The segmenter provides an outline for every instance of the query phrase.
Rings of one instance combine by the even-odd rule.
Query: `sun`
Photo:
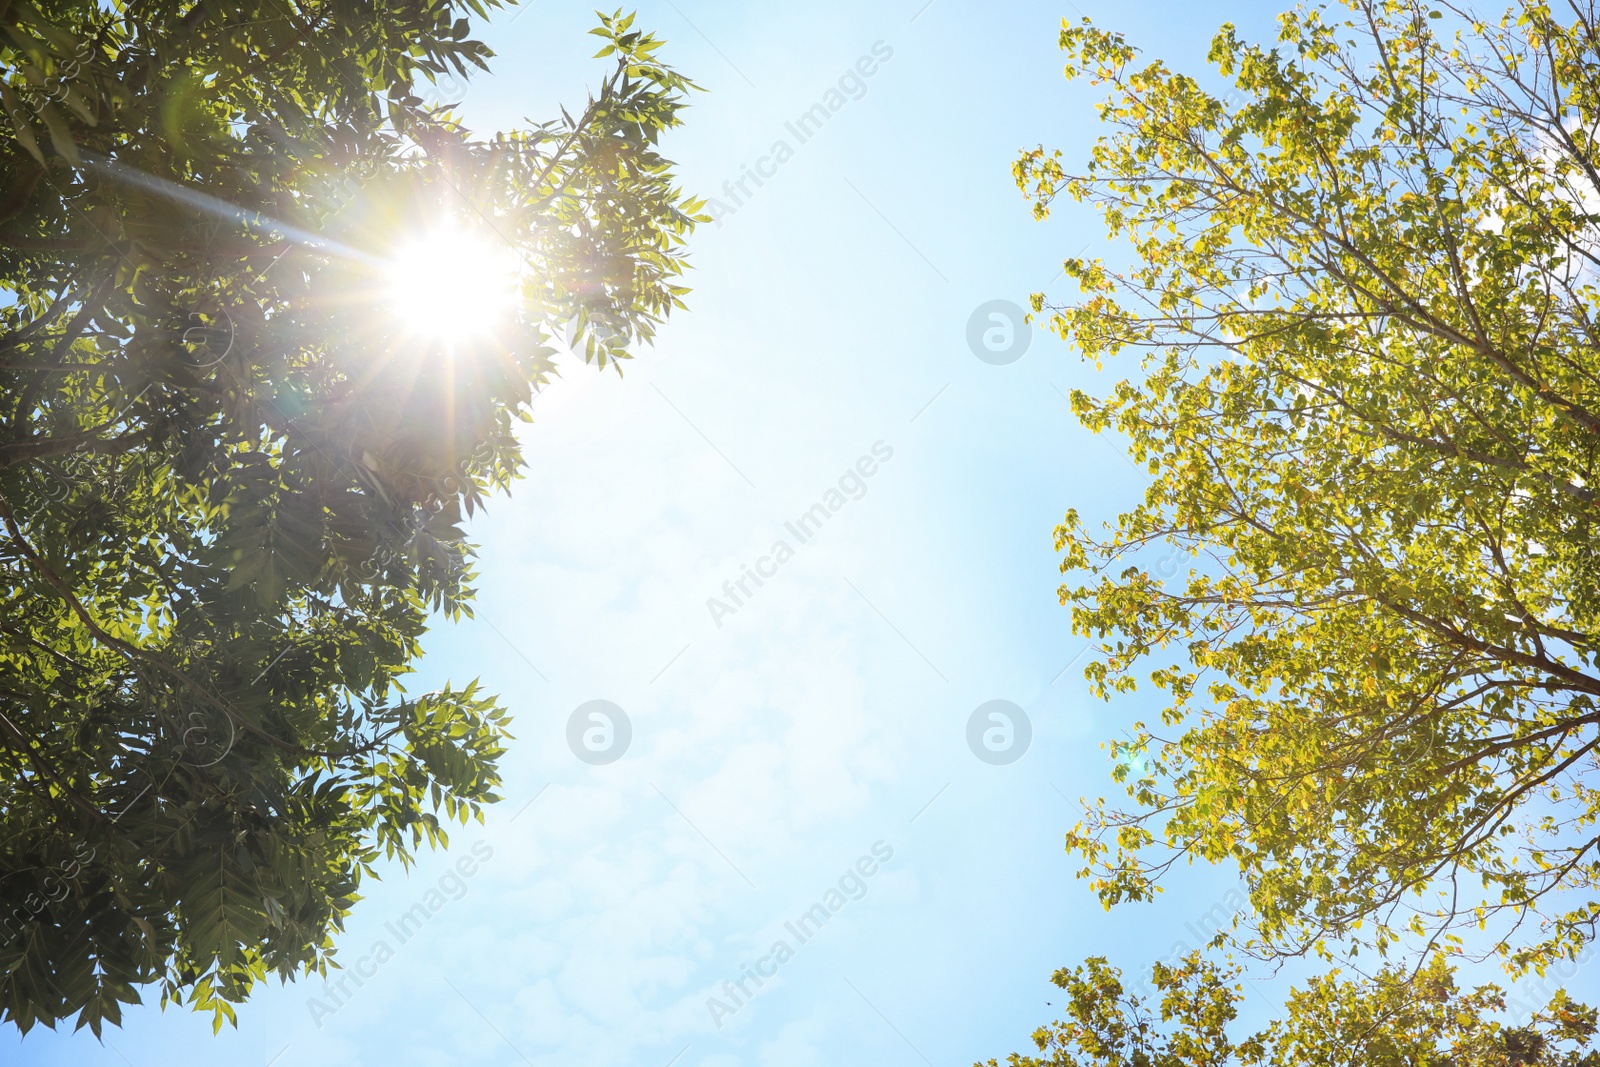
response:
[[[468,231],[440,227],[402,245],[385,268],[386,294],[390,309],[411,333],[437,340],[452,341],[486,335],[509,317],[516,303],[518,273],[516,258],[503,240],[481,237]]]

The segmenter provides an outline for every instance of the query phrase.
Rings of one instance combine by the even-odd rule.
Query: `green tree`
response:
[[[681,300],[682,247],[701,206],[677,190],[657,138],[676,125],[691,84],[656,57],[661,42],[614,15],[596,29],[614,66],[579,114],[482,140],[421,96],[440,75],[464,76],[491,57],[469,28],[496,0],[0,1],[0,95],[10,120],[0,157],[0,370],[0,1014],[23,1030],[74,1015],[97,1032],[147,985],[222,1022],[266,974],[327,973],[335,935],[376,864],[444,841],[447,822],[477,816],[494,797],[507,717],[475,684],[411,696],[401,688],[430,616],[469,613],[473,568],[460,523],[524,465],[513,430],[552,371],[556,333],[600,367],[625,357]],[[450,338],[417,332],[392,307],[390,263],[420,233],[438,229],[505,253],[518,300]]]
[[[1098,399],[1076,392],[1071,405],[1087,427],[1120,431],[1152,481],[1142,500],[1102,534],[1070,512],[1056,533],[1065,572],[1088,572],[1060,589],[1078,632],[1099,639],[1105,654],[1087,673],[1103,697],[1133,689],[1143,675],[1161,692],[1161,725],[1137,725],[1116,773],[1132,803],[1093,803],[1068,839],[1105,904],[1148,898],[1175,861],[1234,861],[1249,888],[1253,947],[1270,955],[1457,943],[1464,930],[1517,969],[1575,955],[1596,933],[1600,798],[1600,565],[1596,463],[1600,442],[1600,150],[1600,20],[1593,2],[1529,3],[1495,20],[1446,3],[1357,0],[1284,14],[1276,47],[1248,45],[1223,26],[1209,57],[1235,88],[1223,98],[1092,25],[1063,26],[1068,75],[1108,86],[1100,114],[1109,127],[1082,173],[1067,173],[1057,152],[1026,151],[1014,171],[1042,218],[1062,193],[1094,205],[1134,252],[1125,264],[1069,259],[1080,301],[1033,307],[1096,364],[1135,357],[1138,372]],[[1164,541],[1193,557],[1187,576],[1163,583],[1137,564],[1138,551]]]
[[[1573,1002],[1562,992],[1523,1025],[1509,1026],[1486,1017],[1506,1006],[1500,989],[1490,984],[1465,993],[1456,987],[1453,969],[1438,955],[1413,975],[1387,968],[1368,982],[1340,981],[1337,971],[1309,982],[1305,991],[1291,991],[1284,1019],[1235,1044],[1227,1032],[1245,995],[1236,968],[1223,968],[1192,954],[1178,965],[1155,964],[1151,978],[1156,1000],[1125,991],[1119,970],[1094,957],[1079,968],[1058,970],[1051,980],[1068,995],[1063,1018],[1034,1032],[1032,1039],[1043,1058],[1012,1053],[1006,1061],[1011,1067],[1455,1067],[1597,1067],[1600,1052],[1586,1051],[1596,1030],[1596,1010]],[[993,1059],[976,1067],[999,1067]]]

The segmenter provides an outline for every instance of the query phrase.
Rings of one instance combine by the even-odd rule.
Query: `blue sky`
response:
[[[1111,789],[1104,742],[1153,707],[1137,696],[1106,705],[1086,694],[1083,649],[1059,604],[1051,530],[1067,507],[1106,518],[1137,497],[1142,478],[1115,445],[1076,426],[1061,392],[1112,384],[1043,332],[1011,363],[984,362],[968,344],[968,321],[982,304],[1061,290],[1059,261],[1086,249],[1114,257],[1089,212],[1069,206],[1035,224],[1009,176],[1018,149],[1044,142],[1081,161],[1096,133],[1094,88],[1064,83],[1055,39],[1061,17],[1087,14],[1175,66],[1199,73],[1211,33],[1228,18],[1253,38],[1269,34],[1274,7],[1140,2],[985,5],[954,0],[764,6],[678,0],[641,6],[638,22],[668,38],[670,59],[707,89],[668,146],[688,186],[733,207],[695,237],[691,304],[619,377],[568,363],[527,432],[528,477],[473,524],[483,575],[478,619],[432,633],[420,685],[480,678],[515,714],[504,804],[416,866],[372,885],[339,944],[341,960],[366,974],[338,991],[310,982],[262,990],[216,1039],[206,1017],[145,1005],[106,1039],[37,1032],[3,1055],[18,1064],[660,1065],[967,1064],[1018,1049],[1051,1013],[1050,971],[1100,953],[1133,970],[1169,954],[1236,885],[1229,870],[1180,870],[1160,904],[1102,912],[1061,847],[1080,798]],[[464,112],[481,131],[545,116],[598,79],[589,7],[546,1],[499,15],[485,35],[500,57],[464,94]],[[974,709],[996,699],[1024,708],[1033,736],[1023,757],[1005,765],[979,760],[966,740]],[[598,765],[575,758],[568,718],[595,699],[623,708],[633,736],[621,759]],[[788,126],[835,91],[843,102],[803,143]],[[830,918],[804,942],[786,927],[820,903]],[[821,502],[829,517],[803,541],[788,529]],[[1261,977],[1250,1010],[1283,1000],[1284,983]],[[729,602],[748,566],[768,575]],[[733,203],[722,186],[763,171]]]

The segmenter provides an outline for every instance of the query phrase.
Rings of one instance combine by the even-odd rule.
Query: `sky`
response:
[[[1097,135],[1096,88],[1061,78],[1060,19],[1089,16],[1176,68],[1202,75],[1210,35],[1231,18],[1250,39],[1269,36],[1275,5],[917,0],[766,5],[671,0],[641,4],[637,24],[668,39],[665,56],[704,88],[666,146],[689,190],[719,199],[718,219],[693,236],[689,305],[617,376],[568,361],[525,432],[527,477],[471,523],[482,578],[476,618],[433,630],[414,689],[478,678],[514,715],[503,803],[406,871],[370,885],[337,946],[346,981],[264,986],[216,1038],[208,1017],[148,1002],[99,1043],[86,1032],[0,1037],[0,1061],[30,1065],[563,1065],[653,1067],[967,1064],[1031,1047],[1029,1032],[1055,1016],[1050,972],[1099,954],[1132,972],[1189,945],[1239,898],[1232,870],[1179,868],[1160,902],[1103,911],[1062,846],[1082,798],[1113,794],[1106,742],[1158,708],[1143,692],[1102,703],[1082,680],[1088,653],[1060,603],[1052,530],[1068,507],[1100,522],[1137,500],[1144,479],[1112,437],[1087,434],[1072,418],[1064,392],[1110,390],[1119,369],[1086,366],[1067,343],[1011,319],[1035,290],[1066,299],[1059,263],[1080,253],[1118,258],[1089,209],[1067,204],[1035,223],[1009,172],[1020,149],[1044,144],[1081,163]],[[545,0],[498,14],[482,32],[498,59],[459,94],[469,124],[486,133],[581,102],[603,72],[589,6]],[[1284,1000],[1288,978],[1252,971],[1246,1017]],[[817,104],[836,105],[814,129],[795,125]]]

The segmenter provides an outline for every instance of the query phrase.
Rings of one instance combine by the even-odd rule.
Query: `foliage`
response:
[[[1094,957],[1078,968],[1057,970],[1051,981],[1068,994],[1065,1017],[1034,1032],[1033,1041],[1043,1058],[1012,1053],[1005,1062],[1012,1067],[1309,1067],[1597,1067],[1600,1052],[1585,1051],[1596,1031],[1596,1011],[1558,994],[1524,1025],[1510,1026],[1488,1017],[1506,1006],[1500,990],[1491,984],[1464,993],[1455,985],[1453,969],[1438,955],[1413,975],[1386,968],[1371,982],[1341,981],[1337,971],[1310,981],[1304,991],[1291,991],[1284,1018],[1236,1044],[1226,1033],[1244,996],[1237,969],[1223,968],[1192,954],[1178,966],[1154,965],[1152,976],[1157,1001],[1125,991],[1119,970]],[[993,1059],[976,1067],[999,1067]]]
[[[1081,175],[1041,149],[1024,153],[1014,172],[1042,218],[1060,193],[1097,206],[1111,234],[1131,240],[1130,265],[1069,259],[1080,302],[1034,308],[1096,363],[1137,352],[1140,374],[1098,399],[1077,392],[1072,405],[1087,427],[1120,431],[1153,479],[1142,501],[1099,536],[1071,511],[1056,532],[1064,571],[1089,574],[1060,588],[1078,632],[1099,638],[1106,655],[1087,672],[1101,696],[1132,690],[1143,672],[1162,693],[1161,727],[1138,726],[1117,774],[1134,802],[1125,810],[1098,801],[1068,839],[1105,904],[1150,898],[1163,871],[1180,859],[1236,862],[1250,890],[1255,951],[1283,955],[1390,947],[1398,938],[1474,950],[1490,943],[1517,969],[1575,955],[1596,932],[1600,798],[1594,779],[1600,734],[1600,566],[1596,464],[1600,443],[1600,242],[1600,18],[1592,1],[1553,11],[1535,2],[1487,22],[1444,2],[1357,0],[1284,14],[1276,48],[1245,44],[1225,25],[1209,57],[1236,88],[1225,100],[1090,24],[1063,27],[1068,74],[1109,86],[1100,114],[1110,127]],[[1134,554],[1157,541],[1179,546],[1195,560],[1187,577],[1165,584],[1138,566]],[[1461,939],[1484,926],[1489,942]]]
[[[73,1015],[97,1032],[148,984],[223,1021],[266,974],[327,973],[336,934],[378,862],[446,841],[444,822],[478,816],[495,795],[507,717],[475,684],[408,697],[402,687],[430,616],[469,613],[473,557],[459,524],[524,465],[513,429],[552,370],[554,330],[600,367],[623,358],[681,301],[682,246],[701,206],[677,190],[657,138],[676,125],[691,84],[655,56],[662,42],[611,15],[596,30],[614,67],[580,113],[485,140],[474,138],[447,107],[425,107],[420,95],[437,76],[485,67],[491,52],[468,33],[494,0],[280,0],[0,1],[0,91],[12,134],[0,141],[0,282],[13,296],[0,315],[0,1011],[22,1030]],[[408,334],[376,295],[386,257],[428,225],[481,234],[516,251],[522,299],[516,313],[476,342],[449,345]]]

